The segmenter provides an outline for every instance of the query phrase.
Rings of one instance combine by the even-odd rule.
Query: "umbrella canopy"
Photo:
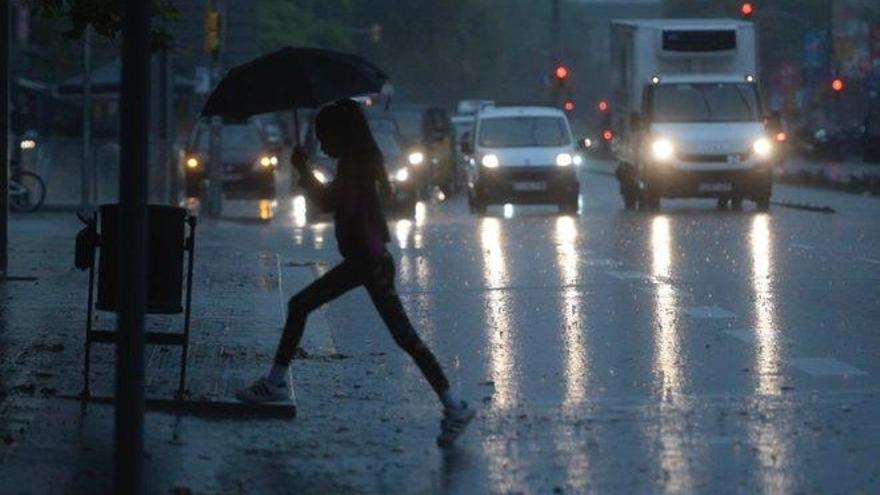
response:
[[[220,116],[237,119],[242,119],[258,114],[300,108],[314,108],[341,98],[381,92],[383,86],[390,78],[374,65],[360,56],[320,49],[287,47],[278,51],[261,57],[230,70],[210,96],[201,112],[202,116]]]

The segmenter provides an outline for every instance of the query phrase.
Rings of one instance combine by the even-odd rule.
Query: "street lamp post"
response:
[[[122,35],[122,67],[120,121],[120,139],[121,161],[119,185],[120,211],[119,271],[123,288],[117,325],[119,337],[116,346],[116,375],[114,420],[115,426],[114,452],[115,456],[115,492],[136,495],[143,493],[144,358],[144,320],[146,308],[148,167],[149,157],[151,0],[128,0],[123,4]]]

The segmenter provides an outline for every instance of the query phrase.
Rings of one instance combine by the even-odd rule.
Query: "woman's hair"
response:
[[[373,136],[366,118],[358,103],[351,99],[340,99],[321,108],[317,114],[315,124],[319,134],[336,134],[347,149],[345,155],[356,159],[361,162],[367,177],[378,183],[383,194],[390,194],[390,187],[387,174],[384,165],[384,158]]]

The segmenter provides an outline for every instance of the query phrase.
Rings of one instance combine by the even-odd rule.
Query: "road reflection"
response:
[[[273,200],[263,199],[258,202],[259,217],[261,221],[269,221],[273,218],[274,214],[274,210],[277,205]]]
[[[767,395],[777,395],[781,392],[778,372],[779,352],[774,295],[772,289],[771,256],[772,242],[767,215],[761,214],[753,219],[750,239],[752,259],[752,283],[754,294],[755,330],[756,346],[756,369],[758,373],[758,387],[759,393]]]
[[[573,217],[563,216],[557,218],[555,225],[555,235],[558,267],[562,291],[560,302],[560,311],[563,326],[564,366],[565,394],[563,402],[564,412],[571,413],[585,401],[588,375],[587,351],[585,341],[583,316],[587,313],[582,309],[583,299],[578,285],[580,276],[579,257],[577,251],[577,244],[579,235],[577,222]]]
[[[790,473],[797,471],[790,466],[793,447],[789,438],[781,431],[780,426],[790,422],[785,408],[778,408],[768,401],[781,395],[779,329],[777,325],[776,305],[773,285],[774,281],[773,239],[768,214],[759,214],[752,220],[750,243],[752,262],[752,284],[754,295],[755,340],[756,406],[762,417],[749,420],[749,438],[760,462],[760,477],[766,493],[790,493],[794,485]]]
[[[693,474],[690,468],[693,455],[692,444],[687,437],[686,425],[682,419],[689,408],[684,392],[684,386],[681,365],[681,338],[678,327],[680,308],[679,294],[672,280],[675,264],[670,220],[664,216],[657,216],[651,222],[651,252],[652,258],[651,273],[654,286],[655,308],[655,333],[654,372],[659,398],[659,418],[656,432],[659,448],[657,463],[669,477],[667,493],[693,493]]]
[[[588,485],[590,477],[590,450],[578,441],[578,432],[574,426],[575,417],[583,417],[589,383],[589,367],[584,318],[587,312],[583,306],[584,298],[578,285],[580,281],[580,261],[578,253],[579,225],[576,219],[568,216],[561,216],[556,219],[554,235],[556,243],[557,262],[562,289],[560,303],[564,356],[563,354],[565,387],[562,410],[564,416],[559,432],[560,437],[557,446],[558,454],[566,474],[566,485],[577,490],[584,490]]]
[[[492,408],[496,414],[490,415],[490,419],[498,419],[497,413],[509,412],[514,406],[517,394],[519,376],[516,369],[515,335],[510,315],[512,309],[505,289],[509,283],[508,262],[503,248],[506,242],[502,228],[502,223],[498,218],[482,218],[480,225],[480,236],[482,252],[486,319],[486,350],[488,365],[488,374],[494,385]],[[490,485],[496,493],[510,493],[523,487],[522,462],[517,443],[505,441],[510,433],[503,430],[508,427],[502,422],[498,422],[493,426],[497,433],[482,436],[482,444],[488,463]]]
[[[303,228],[308,224],[307,209],[307,202],[305,197],[301,195],[292,197],[291,202],[291,214],[294,226],[297,228]]]
[[[512,406],[517,390],[517,375],[514,351],[515,336],[510,319],[511,310],[509,298],[505,290],[509,281],[502,228],[502,222],[495,218],[483,218],[480,225],[480,234],[483,257],[483,275],[485,284],[487,344],[489,373],[495,385],[494,405],[497,409],[506,410]]]
[[[663,216],[653,218],[651,229],[651,244],[652,262],[651,273],[654,284],[655,308],[655,354],[654,373],[658,380],[661,398],[667,399],[682,392],[682,385],[680,371],[680,336],[677,329],[677,321],[679,317],[678,295],[671,279],[673,267],[672,243],[669,219]]]

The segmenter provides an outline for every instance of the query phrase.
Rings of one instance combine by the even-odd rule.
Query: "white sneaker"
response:
[[[270,381],[265,377],[257,380],[252,384],[236,393],[236,398],[242,402],[254,404],[272,402],[287,402],[291,400],[292,395],[289,384],[287,382],[279,384]]]
[[[444,418],[441,422],[441,433],[437,439],[439,447],[444,448],[450,447],[463,432],[475,416],[476,412],[473,408],[469,407],[466,402],[462,402],[461,407],[453,409],[444,409]]]

